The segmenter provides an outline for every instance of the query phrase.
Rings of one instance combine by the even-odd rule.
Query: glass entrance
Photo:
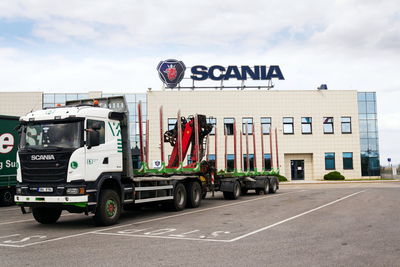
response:
[[[291,179],[294,180],[304,180],[304,160],[291,160]]]

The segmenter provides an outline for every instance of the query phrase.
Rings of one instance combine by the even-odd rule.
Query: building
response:
[[[124,95],[126,98],[130,115],[130,136],[134,157],[134,162],[138,162],[139,136],[137,102],[142,101],[143,121],[149,120],[149,162],[160,159],[159,107],[163,105],[164,115],[164,130],[173,127],[176,121],[177,111],[181,111],[182,116],[189,116],[197,113],[206,115],[216,127],[218,142],[217,164],[218,169],[225,169],[224,134],[226,128],[227,136],[227,169],[233,168],[233,126],[235,121],[238,135],[242,130],[243,150],[245,155],[246,124],[248,131],[250,169],[254,168],[253,125],[256,142],[256,155],[255,160],[257,168],[261,169],[263,161],[266,169],[279,168],[281,174],[290,180],[301,179],[309,180],[322,179],[323,175],[333,170],[340,171],[346,178],[379,177],[379,152],[376,105],[376,97],[374,92],[362,92],[343,90],[290,90],[286,91],[242,90],[170,91],[150,91],[146,93],[109,93],[98,91],[82,93],[1,92],[0,114],[21,116],[33,110],[53,107],[58,104],[62,105],[68,100]],[[209,145],[209,160],[215,160],[214,146]],[[164,143],[167,156],[172,152],[169,144]],[[208,142],[214,144],[215,136],[214,131],[210,136]],[[241,166],[239,154],[237,155],[237,167]],[[242,160],[243,168],[247,168],[247,160]],[[261,136],[264,144],[264,154],[261,148]],[[238,143],[237,152],[241,149]]]
[[[248,133],[250,169],[254,169],[253,132],[254,127],[256,146],[256,166],[261,169],[263,159],[266,169],[279,168],[281,174],[292,180],[303,179],[307,180],[322,179],[325,174],[336,169],[347,178],[360,178],[364,176],[379,176],[379,157],[378,136],[376,122],[376,108],[375,93],[344,90],[299,90],[277,91],[244,90],[172,91],[148,91],[148,115],[150,132],[149,147],[150,162],[160,159],[159,128],[159,108],[163,105],[164,115],[164,129],[173,127],[177,117],[177,111],[180,110],[183,117],[199,113],[210,117],[209,122],[216,126],[217,136],[217,169],[232,168],[234,159],[233,132],[233,123],[235,122],[238,135],[242,130],[243,148],[244,153],[241,164],[239,154],[237,158],[237,166],[247,168],[245,148],[245,134],[247,125]],[[208,154],[210,160],[215,159],[214,145],[210,145]],[[227,132],[227,155],[225,164],[225,132]],[[207,142],[214,144],[216,134],[212,134]],[[164,144],[168,156],[171,152],[171,146]],[[238,143],[237,152],[239,153],[241,147]],[[262,155],[261,141],[263,145],[264,155]]]

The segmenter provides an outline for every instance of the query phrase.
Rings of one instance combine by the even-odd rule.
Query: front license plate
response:
[[[51,187],[40,187],[39,189],[38,187],[38,192],[53,192],[53,188]]]

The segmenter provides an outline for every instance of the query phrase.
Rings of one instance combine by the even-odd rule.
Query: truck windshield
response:
[[[30,149],[63,148],[77,148],[81,146],[82,142],[82,123],[80,122],[49,123],[39,123],[35,122],[35,123],[25,125],[22,130],[20,148],[23,149]]]

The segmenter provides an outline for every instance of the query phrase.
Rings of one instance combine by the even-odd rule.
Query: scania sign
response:
[[[192,74],[191,79],[199,81],[209,79],[217,81],[222,80],[228,80],[232,78],[239,80],[246,80],[249,78],[253,80],[270,80],[273,78],[277,78],[280,80],[285,80],[280,69],[278,65],[272,65],[268,68],[265,66],[255,66],[252,68],[248,66],[229,66],[226,68],[219,65],[215,65],[208,68],[205,66],[200,65],[196,65],[191,68]]]
[[[205,81],[203,80],[221,81],[233,79],[244,81],[249,79],[262,81],[263,80],[269,81],[275,78],[281,80],[285,80],[280,67],[276,65],[267,66],[263,65],[247,66],[248,65],[239,66],[231,65],[226,67],[219,65],[214,65],[209,67],[202,65],[196,65],[191,68],[191,74],[190,78],[194,81]],[[167,87],[172,88],[176,87],[181,82],[184,77],[184,73],[186,69],[185,64],[181,61],[173,59],[167,59],[169,60],[162,61],[158,64],[157,68],[160,78]]]
[[[51,160],[55,160],[55,159],[54,155],[31,155],[31,160],[34,161],[38,161],[45,160],[49,161]]]

